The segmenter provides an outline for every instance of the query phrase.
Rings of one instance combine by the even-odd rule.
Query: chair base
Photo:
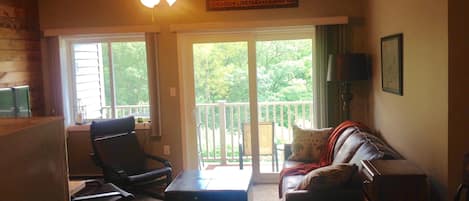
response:
[[[71,196],[71,201],[77,201],[92,200],[104,198],[120,198],[117,200],[132,200],[136,197],[134,195],[122,189],[111,183],[103,183],[102,181],[96,180],[91,180],[86,182],[86,187],[75,195]]]
[[[169,184],[170,183],[165,180],[159,180],[155,181],[152,181],[144,183],[135,184],[131,184],[120,186],[124,189],[135,194],[141,194],[149,196],[158,199],[164,200],[164,191]]]

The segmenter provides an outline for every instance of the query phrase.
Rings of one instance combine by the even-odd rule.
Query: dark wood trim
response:
[[[248,1],[232,0],[206,0],[206,5],[207,11],[213,11],[234,10],[257,9],[280,8],[284,8],[299,7],[299,0],[252,0]]]

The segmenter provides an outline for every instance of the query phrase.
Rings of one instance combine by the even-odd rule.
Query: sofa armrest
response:
[[[308,201],[312,200],[311,195],[307,190],[293,190],[295,191],[290,191],[286,193],[285,193],[284,197],[284,201]]]
[[[341,189],[321,190],[314,191],[306,190],[296,190],[285,193],[285,201],[312,201],[310,200],[319,201],[363,201],[363,196],[361,188],[339,188]]]
[[[292,153],[292,144],[284,144],[284,159],[287,160],[290,156]]]

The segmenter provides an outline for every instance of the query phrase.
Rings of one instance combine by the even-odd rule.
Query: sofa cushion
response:
[[[369,141],[367,141],[361,145],[350,160],[349,163],[357,164],[357,165],[361,166],[361,161],[364,160],[372,160],[379,159],[383,158],[384,154],[376,145]]]
[[[332,128],[318,129],[302,129],[295,125],[293,127],[293,154],[289,158],[289,160],[310,162],[319,160],[324,150],[324,146],[326,146],[327,140],[331,132]]]
[[[357,171],[357,166],[353,164],[342,163],[340,164],[334,164],[316,169],[312,171],[305,175],[301,182],[300,182],[296,188],[296,190],[321,190],[334,188],[342,186],[348,182],[351,178],[353,174]]]
[[[334,148],[334,156],[336,156],[338,151],[339,150],[341,149],[345,142],[349,137],[355,135],[353,134],[357,134],[361,131],[360,130],[354,127],[344,130],[344,131],[339,137],[336,142]]]
[[[344,132],[338,139],[335,146],[333,164],[342,163],[353,163],[359,166],[361,165],[360,160],[386,159],[396,159],[400,158],[400,155],[387,145],[384,141],[377,137],[372,134],[360,130],[357,128],[353,127],[345,130]]]
[[[291,176],[284,177],[282,180],[282,188],[280,193],[282,193],[294,191],[299,184],[303,179],[305,175],[289,175]]]
[[[340,145],[340,149],[338,149],[334,156],[333,161],[333,163],[348,163],[352,157],[356,154],[356,152],[360,147],[362,144],[366,142],[366,140],[363,133],[356,133],[352,135],[350,135],[346,138],[342,144],[335,144],[337,145],[335,146]],[[355,132],[350,132],[353,133]]]

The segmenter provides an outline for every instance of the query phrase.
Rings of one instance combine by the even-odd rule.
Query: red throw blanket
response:
[[[348,128],[353,127],[358,127],[360,130],[367,131],[371,130],[366,126],[358,122],[348,120],[343,122],[334,129],[328,139],[328,142],[325,153],[320,160],[319,163],[306,163],[300,164],[296,166],[288,168],[284,168],[280,173],[279,193],[279,197],[282,198],[283,194],[282,189],[282,183],[283,177],[291,175],[304,175],[313,170],[322,167],[332,164],[335,145],[337,140],[343,132]]]

